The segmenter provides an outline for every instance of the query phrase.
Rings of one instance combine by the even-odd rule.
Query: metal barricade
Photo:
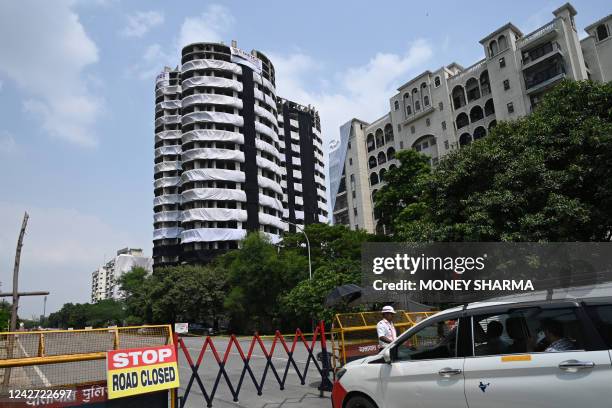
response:
[[[106,383],[106,374],[105,359],[107,350],[135,348],[172,344],[173,339],[170,325],[149,325],[133,327],[114,327],[97,329],[8,332],[0,333],[0,397],[6,395],[10,389],[72,388],[83,385]]]
[[[379,349],[378,344],[378,336],[376,330],[376,326],[382,317],[380,312],[359,312],[357,313],[350,313],[336,314],[332,322],[331,337],[332,348],[331,353],[332,359],[332,369],[334,372],[349,361],[378,353]],[[406,330],[415,325],[422,320],[438,312],[409,312],[400,310],[395,313],[394,323],[398,336]]]
[[[242,347],[236,336],[231,335],[225,349],[221,354],[217,349],[211,336],[206,337],[195,360],[190,354],[183,338],[175,338],[175,347],[182,352],[191,370],[191,374],[184,392],[178,399],[178,406],[184,408],[195,381],[204,398],[208,407],[212,407],[215,396],[222,379],[230,392],[234,402],[238,402],[240,392],[243,388],[245,378],[248,377],[254,386],[258,395],[262,395],[266,379],[271,374],[279,385],[280,390],[284,390],[290,368],[294,370],[297,375],[301,385],[305,385],[306,379],[310,365],[314,366],[321,379],[321,383],[318,388],[322,397],[324,392],[331,390],[329,359],[325,337],[325,329],[324,322],[320,322],[313,333],[310,343],[300,329],[296,330],[292,341],[288,342],[280,332],[276,332],[268,348],[264,343],[263,337],[256,333],[249,342],[248,350]],[[206,387],[199,371],[200,367],[204,364],[204,357],[207,351],[211,352],[218,370],[212,387]],[[241,372],[237,382],[232,382],[226,369],[229,356],[232,352],[238,354],[243,364]],[[258,377],[251,366],[255,351],[263,353],[265,364],[263,371]],[[294,354],[298,345],[303,345],[307,353],[307,357],[304,369],[300,370],[294,358]],[[280,348],[287,360],[283,368],[277,368],[273,362],[275,351]],[[319,344],[321,348],[320,365],[315,355],[315,349]]]

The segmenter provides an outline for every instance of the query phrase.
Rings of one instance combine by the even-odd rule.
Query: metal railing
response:
[[[97,329],[8,332],[0,333],[0,395],[5,394],[8,389],[35,389],[98,383],[106,381],[106,372],[104,362],[107,350],[135,348],[169,344],[173,341],[170,325],[148,325],[150,326],[114,327]]]

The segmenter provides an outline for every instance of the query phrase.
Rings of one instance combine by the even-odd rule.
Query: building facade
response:
[[[94,303],[106,299],[113,299],[117,300],[121,298],[122,294],[120,290],[118,281],[121,276],[135,267],[139,267],[144,268],[147,272],[152,272],[152,258],[144,256],[142,249],[130,248],[124,248],[117,251],[116,256],[111,259],[92,273],[92,280],[91,301]]]
[[[486,136],[498,121],[516,119],[530,113],[543,95],[562,79],[609,81],[612,77],[612,14],[585,28],[588,36],[580,41],[574,19],[576,11],[571,4],[567,3],[553,12],[554,17],[549,23],[526,35],[511,23],[506,24],[480,40],[486,57],[466,68],[454,62],[433,71],[426,71],[400,86],[389,101],[390,112],[371,124],[354,118],[340,128],[340,138],[330,152],[330,182],[334,223],[341,224],[381,234],[389,233],[388,228],[377,223],[373,203],[375,194],[384,184],[385,172],[398,165],[395,152],[405,149],[413,149],[429,156],[431,165],[435,166],[443,155]]]
[[[219,43],[194,43],[183,48],[180,68],[164,70],[156,80],[153,256],[155,267],[185,263],[205,263],[227,250],[236,248],[249,231],[259,231],[275,242],[279,241],[283,232],[301,225],[327,221],[327,209],[320,120],[317,110],[280,98],[276,94],[274,65],[264,54],[255,50],[250,53]]]

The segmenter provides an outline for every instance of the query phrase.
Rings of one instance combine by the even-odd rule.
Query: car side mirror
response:
[[[382,354],[384,362],[388,364],[391,364],[392,362],[391,353],[391,349],[390,347],[386,347],[388,348],[384,349]]]

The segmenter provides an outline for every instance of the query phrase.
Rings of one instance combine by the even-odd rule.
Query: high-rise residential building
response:
[[[155,267],[185,263],[205,263],[221,253],[236,248],[249,231],[259,231],[275,242],[279,241],[283,232],[313,222],[327,222],[325,176],[319,114],[314,108],[283,99],[276,95],[275,69],[271,61],[260,51],[244,52],[233,43],[229,46],[219,43],[194,43],[183,48],[180,68],[164,70],[156,80],[154,199],[154,221],[153,256]]]
[[[119,286],[119,278],[125,273],[130,271],[135,267],[140,267],[151,273],[152,269],[152,258],[144,256],[142,249],[130,248],[124,248],[117,251],[116,256],[112,258],[92,273],[92,280],[91,301],[95,302],[106,299],[120,299],[122,295]]]
[[[515,119],[529,114],[543,95],[562,79],[611,81],[612,77],[612,14],[585,28],[588,36],[579,41],[575,20],[576,11],[571,4],[567,3],[553,12],[554,19],[531,33],[525,34],[509,22],[480,40],[486,57],[466,68],[454,62],[432,71],[426,71],[403,84],[389,100],[390,112],[371,123],[354,118],[340,127],[340,139],[334,142],[330,154],[331,207],[333,211],[333,222],[382,234],[389,233],[388,228],[377,223],[373,197],[385,183],[385,172],[398,165],[395,152],[405,149],[413,149],[429,156],[431,165],[435,166],[441,157],[478,139],[485,137],[498,121]]]

